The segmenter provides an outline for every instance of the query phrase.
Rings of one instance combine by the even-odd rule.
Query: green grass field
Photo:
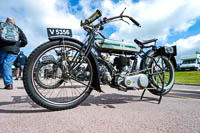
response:
[[[175,74],[175,83],[192,84],[199,84],[200,86],[200,71],[176,71]]]

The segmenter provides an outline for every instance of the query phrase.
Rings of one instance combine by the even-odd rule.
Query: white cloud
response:
[[[143,0],[138,3],[134,3],[130,0],[120,1],[119,3],[115,3],[110,0],[104,0],[102,3],[102,7],[103,13],[110,17],[119,15],[126,6],[127,9],[124,14],[131,16],[137,20],[142,26],[142,28],[138,28],[136,27],[122,22],[114,23],[113,24],[115,27],[116,31],[111,34],[110,38],[114,39],[130,41],[131,42],[136,38],[144,39],[158,38],[163,44],[167,43],[167,36],[171,36],[175,33],[187,32],[188,29],[195,24],[196,20],[200,17],[200,1],[196,0],[151,0],[152,1]],[[178,53],[176,58],[177,62],[181,62],[180,57],[187,54],[193,54],[197,51],[200,51],[200,34],[195,36],[189,37],[185,39],[181,39],[173,43],[173,45],[177,45],[177,51]],[[170,32],[173,31],[173,34]]]
[[[178,54],[176,58],[178,63],[179,63],[182,61],[180,60],[182,56],[186,55],[195,54],[196,51],[200,51],[200,34],[197,35],[193,36],[192,36],[185,39],[180,39],[175,42],[169,45],[176,45],[177,47],[177,52]]]
[[[60,0],[35,0],[31,1],[23,0],[1,0],[0,9],[1,16],[5,18],[9,16],[14,17],[16,20],[17,25],[23,30],[26,35],[28,39],[29,43],[27,46],[27,49],[30,48],[28,52],[29,52],[38,45],[47,41],[47,34],[46,29],[47,27],[62,28],[70,28],[73,30],[73,34],[77,37],[79,37],[79,34],[84,31],[81,31],[80,23],[80,19],[78,18],[74,15],[70,13],[67,7],[68,7],[68,3]]]
[[[124,14],[129,15],[136,19],[143,26],[141,28],[121,22],[116,22],[108,24],[105,29],[112,25],[115,30],[110,36],[110,38],[119,40],[123,40],[132,42],[135,38],[144,39],[158,38],[163,44],[167,42],[167,37],[171,36],[175,33],[187,32],[188,28],[192,26],[200,15],[200,0],[141,0],[135,4],[132,0],[121,0],[117,3],[110,0],[100,0],[96,1],[92,0],[80,0],[79,5],[74,7],[70,6],[69,1],[61,0],[34,0],[30,1],[26,0],[1,0],[0,9],[0,16],[5,18],[9,16],[16,18],[17,24],[25,33],[29,41],[29,45],[26,50],[32,51],[35,47],[44,42],[47,41],[46,27],[57,27],[72,28],[74,37],[82,40],[85,33],[80,26],[80,20],[88,17],[94,12],[96,8],[100,9],[102,12],[102,16],[111,17],[119,15],[125,7],[127,8]],[[190,49],[191,42],[185,41],[184,47],[178,48],[178,52],[183,53]],[[178,47],[181,47],[180,42],[181,40],[177,41]],[[197,48],[197,43],[193,43],[194,48]],[[76,12],[71,12],[73,8]]]
[[[127,9],[125,12],[125,14],[129,15],[136,19],[142,26],[142,28],[138,28],[136,27],[122,22],[118,23],[113,23],[113,24],[116,28],[116,32],[113,33],[110,37],[114,39],[125,39],[129,41],[133,41],[134,38],[146,39],[157,38],[162,41],[165,42],[167,38],[170,34],[170,30],[172,30],[176,32],[182,32],[187,31],[189,27],[190,27],[194,24],[196,19],[200,16],[200,1],[194,0],[153,0],[149,1],[143,0],[138,3],[134,3],[130,0],[120,1],[119,3],[115,3],[110,0],[104,0],[102,3],[102,11],[108,16],[114,16],[119,15],[122,10],[126,7]]]

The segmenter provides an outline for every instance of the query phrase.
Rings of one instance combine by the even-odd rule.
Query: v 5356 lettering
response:
[[[56,28],[47,28],[48,37],[55,36],[67,36],[72,37],[72,30],[70,29]]]

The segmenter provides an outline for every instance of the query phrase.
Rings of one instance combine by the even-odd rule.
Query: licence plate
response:
[[[70,29],[56,28],[47,28],[47,31],[48,37],[55,36],[67,36],[72,37],[72,30]]]

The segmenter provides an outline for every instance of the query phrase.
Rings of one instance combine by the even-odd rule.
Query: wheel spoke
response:
[[[87,88],[88,86],[88,85],[80,81],[75,78],[72,77],[71,79],[77,82],[86,86]]]
[[[159,57],[155,57],[155,62],[152,63],[151,67],[151,71],[150,76],[152,76],[152,80],[150,80],[155,87],[156,87],[158,91],[162,91],[161,90],[164,86],[164,94],[168,93],[171,89],[174,83],[174,70],[172,64],[166,57],[162,56],[157,56]],[[158,92],[157,94],[159,94]]]

